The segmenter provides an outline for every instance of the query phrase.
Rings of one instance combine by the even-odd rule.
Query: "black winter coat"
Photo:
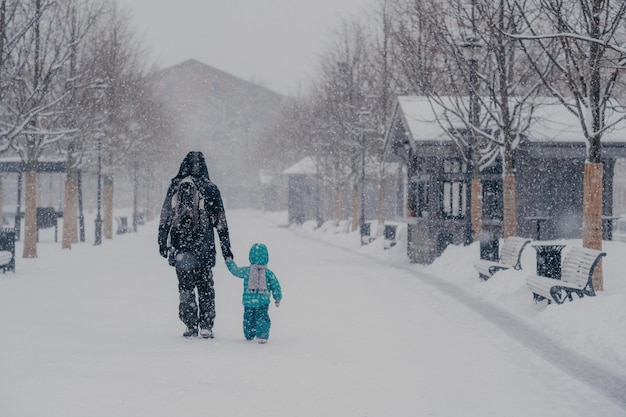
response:
[[[158,242],[161,254],[164,255],[164,249],[171,245],[179,252],[192,252],[200,262],[201,266],[215,267],[216,257],[215,239],[213,229],[217,230],[222,254],[225,259],[233,257],[230,247],[229,235],[225,212],[220,192],[217,186],[210,181],[208,171],[204,157],[201,152],[189,152],[181,164],[179,172],[172,180],[166,195],[161,212],[158,236]],[[197,228],[194,232],[193,244],[190,246],[180,242],[172,232],[172,221],[173,217],[172,198],[179,183],[186,177],[191,177],[202,195],[204,202],[204,208],[200,213],[200,221]]]

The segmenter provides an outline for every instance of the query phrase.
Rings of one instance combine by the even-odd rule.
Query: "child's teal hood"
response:
[[[249,260],[251,264],[258,265],[268,265],[269,257],[267,248],[264,244],[256,243],[251,246],[249,256]]]

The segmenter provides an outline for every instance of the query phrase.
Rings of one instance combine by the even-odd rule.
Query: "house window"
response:
[[[443,161],[442,201],[441,199],[443,216],[445,218],[464,218],[466,210],[466,196],[465,173],[468,166],[459,159],[447,159]]]
[[[429,188],[430,176],[428,175],[412,176],[409,191],[409,215],[413,217],[429,217]]]
[[[466,186],[464,182],[460,181],[443,181],[443,194],[442,198],[443,210],[443,214],[444,218],[461,218],[465,216],[467,204],[466,203]]]

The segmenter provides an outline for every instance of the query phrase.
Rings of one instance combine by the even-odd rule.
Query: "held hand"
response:
[[[280,306],[280,300],[275,300],[275,306],[278,307]]]
[[[234,258],[230,257],[226,257],[228,258],[225,258],[226,263],[227,262],[232,260]]]

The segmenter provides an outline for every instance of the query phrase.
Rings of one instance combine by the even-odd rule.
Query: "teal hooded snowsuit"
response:
[[[276,301],[283,299],[280,284],[278,280],[272,271],[266,267],[269,260],[269,256],[267,248],[264,244],[256,243],[251,247],[249,255],[250,266],[242,267],[238,267],[234,260],[227,261],[227,266],[230,272],[235,276],[243,279],[243,292],[242,301],[244,308],[244,313],[243,328],[246,339],[250,340],[256,337],[260,339],[268,339],[271,322],[268,311],[271,300],[270,293]],[[253,269],[264,271],[258,276],[265,278],[264,282],[260,283],[251,282],[251,270],[253,276],[252,280],[254,281],[256,276]]]

